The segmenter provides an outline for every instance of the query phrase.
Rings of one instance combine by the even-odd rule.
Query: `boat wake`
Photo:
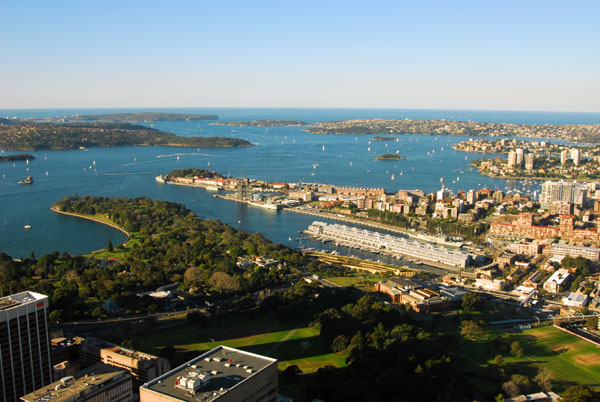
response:
[[[154,174],[159,173],[156,171],[148,171],[144,172],[120,172],[104,173],[105,176],[116,176],[135,175],[139,175]]]
[[[156,158],[165,158],[169,157],[186,156],[215,156],[213,155],[202,153],[174,153],[176,154],[158,155],[157,154]]]

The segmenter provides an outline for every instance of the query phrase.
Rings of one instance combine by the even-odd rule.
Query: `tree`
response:
[[[346,348],[348,345],[349,340],[347,336],[340,334],[334,338],[332,342],[331,347],[334,352],[343,352]]]
[[[290,365],[283,370],[282,375],[286,377],[294,377],[303,374],[302,370],[296,365]]]
[[[513,374],[510,379],[510,381],[518,385],[522,391],[527,391],[531,385],[531,382],[527,376],[518,374]]]
[[[64,311],[62,310],[53,310],[49,315],[49,320],[54,323],[58,323],[62,321],[64,317]]]
[[[483,301],[480,295],[476,293],[472,292],[468,292],[463,296],[462,301],[462,307],[465,312],[471,312],[476,311],[483,307]]]
[[[478,324],[474,321],[469,320],[461,322],[461,335],[471,338],[473,340],[485,336],[485,330]]]
[[[494,361],[493,363],[498,366],[502,366],[506,363],[505,362],[502,355],[501,356],[500,354],[495,356]]]
[[[240,289],[240,285],[238,281],[233,277],[224,272],[216,272],[211,275],[209,280],[209,284],[218,291],[226,293],[236,291]]]
[[[507,381],[509,382],[504,382],[502,385],[502,389],[508,396],[512,398],[521,395],[521,392],[519,386],[515,383],[511,381]]]
[[[552,386],[552,375],[549,370],[545,368],[541,368],[538,372],[534,380],[542,390],[546,392],[551,390]]]
[[[511,354],[515,356],[520,358],[523,357],[524,353],[524,351],[522,347],[518,341],[515,341],[511,343],[510,348]]]
[[[579,385],[568,387],[565,391],[561,396],[563,402],[596,402],[600,401],[600,395],[589,388],[585,386]]]
[[[107,247],[106,246],[107,251],[112,253],[114,250],[113,244],[112,243],[111,238],[112,237],[108,236]]]
[[[598,323],[599,325],[599,320],[598,316],[594,316],[592,317],[588,317],[586,320],[586,324],[587,328],[591,330],[595,330],[599,328]]]
[[[104,315],[104,311],[101,306],[97,306],[92,312],[92,317],[97,318],[99,318],[103,316]]]

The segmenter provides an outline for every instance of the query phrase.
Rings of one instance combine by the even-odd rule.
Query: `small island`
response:
[[[394,137],[384,136],[376,136],[372,138],[372,141],[394,141],[395,139]]]
[[[78,115],[63,117],[55,117],[43,119],[41,121],[57,122],[72,121],[95,121],[111,123],[125,122],[126,123],[145,122],[168,121],[180,121],[213,120],[217,120],[219,116],[212,114],[189,114],[175,113],[153,112],[134,112],[130,113],[114,113],[100,114]],[[39,119],[33,119],[39,121]]]
[[[406,160],[406,157],[397,155],[395,154],[391,154],[387,153],[389,154],[382,154],[372,159],[375,161],[389,161],[394,160],[392,161],[402,160]]]
[[[35,158],[33,155],[29,154],[15,154],[13,155],[6,155],[0,156],[0,162],[8,162],[17,161],[30,160],[34,160]]]
[[[246,127],[250,126],[261,127],[292,126],[305,126],[309,124],[299,120],[253,120],[251,121],[239,121],[219,122],[211,123],[212,125],[231,126],[235,126]]]
[[[184,137],[140,125],[125,123],[105,123],[99,122],[77,123],[46,123],[22,122],[18,124],[6,125],[0,123],[0,149],[32,151],[46,149],[62,150],[67,149],[79,149],[102,146],[107,147],[140,145],[141,146],[174,146],[204,148],[244,147],[253,146],[250,142],[242,139],[226,137]]]

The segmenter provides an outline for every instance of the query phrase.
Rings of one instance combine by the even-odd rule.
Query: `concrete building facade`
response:
[[[0,392],[0,400],[8,402],[16,402],[20,396],[31,392],[52,382],[52,371],[48,325],[47,319],[49,304],[47,296],[33,292],[26,291],[0,299],[0,384],[2,388]]]

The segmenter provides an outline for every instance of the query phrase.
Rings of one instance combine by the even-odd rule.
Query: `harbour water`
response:
[[[158,129],[185,136],[228,136],[247,139],[256,145],[251,148],[227,149],[202,149],[171,147],[139,147],[91,148],[87,150],[45,151],[33,152],[36,160],[0,163],[0,251],[15,257],[28,256],[31,250],[38,256],[52,251],[82,253],[105,247],[109,235],[115,244],[124,240],[121,232],[94,222],[56,214],[49,209],[53,202],[69,194],[129,197],[145,196],[182,203],[202,217],[219,220],[248,232],[261,232],[271,240],[298,247],[297,232],[306,229],[313,217],[286,211],[271,211],[213,197],[213,193],[201,189],[166,185],[155,182],[155,176],[167,173],[173,169],[194,167],[212,169],[226,176],[247,177],[272,181],[299,181],[328,183],[350,186],[383,187],[388,191],[419,188],[429,193],[439,188],[441,176],[445,178],[446,185],[455,191],[488,187],[532,192],[539,187],[539,183],[510,182],[484,177],[470,167],[470,161],[483,155],[453,151],[451,145],[467,138],[403,135],[393,142],[371,141],[370,135],[317,135],[302,131],[301,127],[274,127],[270,128],[214,126],[207,121],[147,122]],[[218,114],[221,120],[282,119],[300,119],[308,122],[315,121],[378,117],[386,118],[451,119],[524,123],[600,123],[600,114],[584,113],[492,112],[478,111],[311,109],[161,109],[161,111],[208,113]],[[116,112],[127,110],[0,110],[0,116],[37,117]],[[375,155],[396,152],[407,159],[398,161],[373,161]],[[36,181],[31,185],[20,185],[16,182],[30,175]]]

